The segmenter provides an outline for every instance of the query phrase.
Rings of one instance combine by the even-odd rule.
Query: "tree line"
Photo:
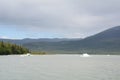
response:
[[[2,41],[0,41],[0,55],[6,55],[19,54],[23,54],[31,52],[26,48],[23,47],[19,45],[8,43],[6,43]]]

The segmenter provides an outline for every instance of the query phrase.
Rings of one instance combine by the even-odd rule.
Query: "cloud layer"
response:
[[[120,23],[120,4],[119,6],[120,0],[78,0],[0,0],[0,24],[5,25],[14,25],[14,29],[15,28],[19,30],[26,30],[29,32],[40,32],[40,31],[44,32],[57,33],[62,35],[62,37],[85,37],[91,35],[108,28],[119,25]]]

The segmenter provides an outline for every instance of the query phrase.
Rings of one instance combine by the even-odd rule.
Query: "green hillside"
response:
[[[6,43],[2,42],[0,42],[0,55],[5,55],[18,54],[24,54],[29,52],[30,51],[26,48],[24,48],[15,44]]]

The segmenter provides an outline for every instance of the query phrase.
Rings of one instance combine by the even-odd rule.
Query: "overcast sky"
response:
[[[97,33],[109,28],[120,25],[120,0],[0,0],[0,37],[3,38],[83,38]]]

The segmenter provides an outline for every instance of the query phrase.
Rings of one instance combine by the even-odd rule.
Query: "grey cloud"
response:
[[[120,6],[119,4],[120,2],[119,0],[77,0],[76,0],[0,0],[0,23],[3,24],[11,25],[15,25],[20,29],[26,28],[26,30],[31,31],[34,29],[34,31],[47,31],[55,33],[60,33],[64,35],[65,33],[65,36],[71,33],[78,35],[81,34],[80,36],[80,37],[84,37],[82,35],[87,36],[96,33],[113,26],[119,25],[120,21],[120,15],[119,17],[120,11],[119,12]]]

